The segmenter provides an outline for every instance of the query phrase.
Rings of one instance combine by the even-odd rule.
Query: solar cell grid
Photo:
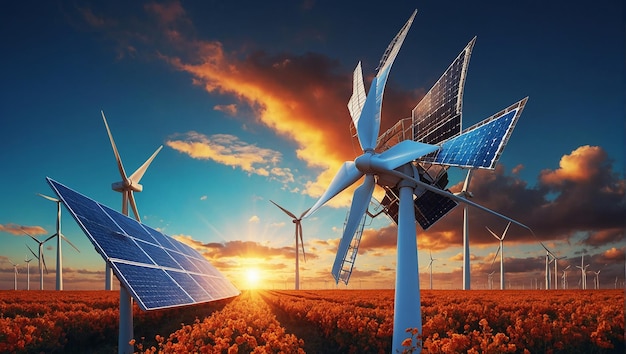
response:
[[[236,296],[240,293],[228,280],[193,248],[96,202],[48,178],[48,182],[86,234],[105,261],[109,262],[121,283],[144,310],[163,308],[216,300]]]

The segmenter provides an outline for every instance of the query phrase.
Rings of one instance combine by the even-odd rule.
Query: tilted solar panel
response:
[[[421,161],[451,166],[470,168],[494,169],[505,146],[524,108],[527,98],[524,98],[518,102],[473,126],[463,131],[461,135],[448,140],[443,143],[440,150],[422,158]]]
[[[195,249],[156,230],[103,205],[47,177],[48,182],[93,244],[96,250],[111,266],[119,280],[143,310],[158,309],[211,301],[237,296],[241,293]]]
[[[477,37],[474,37],[452,63],[433,86],[412,111],[414,130],[413,140],[430,144],[438,144],[461,133],[461,120],[463,92],[469,60]]]

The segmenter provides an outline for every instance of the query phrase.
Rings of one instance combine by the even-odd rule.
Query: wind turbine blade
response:
[[[528,230],[534,235],[534,233],[531,228],[515,220],[491,210],[483,206],[471,201],[467,199],[453,194],[444,190],[438,188],[414,178],[406,175],[398,171],[392,170],[386,172],[400,178],[409,180],[418,185],[430,191],[447,197],[460,203],[464,203],[501,218],[511,222]]]
[[[36,259],[40,259],[39,258],[34,252],[28,245],[26,245],[29,250],[33,255]]]
[[[410,140],[404,140],[372,158],[374,160],[375,158],[376,167],[380,167],[385,170],[393,170],[407,163],[417,159],[423,156],[438,150],[438,146],[418,142]]]
[[[509,222],[502,235],[502,240],[504,240],[506,234],[511,224],[511,222]]]
[[[501,247],[499,246],[495,255],[494,256],[493,260],[492,261],[491,267],[493,267],[493,265],[500,251]]]
[[[487,227],[486,228],[496,239],[500,240],[500,237],[498,236],[491,230]]]
[[[56,233],[47,238],[42,242],[40,243],[44,243],[52,239],[58,235]]]
[[[373,150],[377,141],[380,126],[382,102],[385,85],[392,65],[399,51],[417,12],[416,9],[409,19],[388,46],[379,64],[378,72],[375,78],[373,79],[361,113],[357,121],[356,126],[360,145],[363,151]]]
[[[39,243],[41,242],[34,236],[23,229],[20,229],[22,232],[29,236],[34,240]]]
[[[355,127],[358,127],[358,122],[366,99],[366,95],[364,87],[362,71],[360,60],[353,73],[353,92],[347,105]]]
[[[101,111],[101,112],[106,129],[111,143],[116,160],[121,177],[123,181],[127,179],[127,176],[122,163],[121,158],[119,154],[115,143],[103,111]]]
[[[302,250],[304,260],[306,263],[306,255],[304,247],[303,236],[302,226],[300,222],[297,223],[297,224],[299,232],[300,242]]]
[[[338,249],[332,269],[332,273],[337,283],[338,283],[343,262],[347,253],[358,226],[366,212],[375,186],[375,177],[369,173],[365,178],[363,184],[356,189],[354,193],[346,225]]]
[[[311,208],[310,208],[306,210],[301,214],[299,219],[301,220],[301,218],[302,220],[304,216],[308,213]]]
[[[145,172],[153,160],[160,151],[161,150],[163,146],[161,145],[151,156],[148,160],[135,171],[129,178],[134,183],[139,183]]]
[[[294,219],[297,219],[297,217],[292,213],[279,205],[271,200],[269,201],[272,203],[284,212],[289,216]]]
[[[358,170],[353,161],[346,161],[342,166],[333,179],[325,192],[303,217],[304,218],[308,217],[311,215],[327,202],[335,196],[358,180],[364,174]]]
[[[128,193],[129,201],[130,204],[134,214],[137,221],[140,221],[140,218],[138,210],[134,196],[134,194],[132,190],[131,190],[126,193]]]
[[[49,272],[48,272],[45,260],[44,254],[42,252],[41,255],[41,259],[44,266],[44,267],[46,274],[49,274]]]
[[[70,245],[77,251],[80,252],[80,250],[70,241],[65,236],[61,234],[60,236],[61,236],[63,240],[64,240]]]
[[[461,194],[465,197],[473,197],[473,194],[470,192],[468,192],[468,189],[471,178],[472,172],[474,170],[470,169],[469,169],[466,175],[463,186],[461,192]]]
[[[54,198],[40,193],[36,193],[40,196],[51,201],[55,202],[59,202],[59,199]]]

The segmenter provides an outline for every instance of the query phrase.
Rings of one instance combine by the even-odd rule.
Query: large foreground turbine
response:
[[[332,275],[337,283],[341,280],[347,283],[350,273],[343,269],[344,261],[358,227],[366,214],[375,185],[397,189],[399,194],[397,244],[397,261],[394,309],[393,353],[402,352],[402,342],[409,336],[406,331],[409,327],[422,333],[421,309],[416,234],[416,220],[413,195],[422,193],[426,190],[453,200],[471,205],[501,217],[525,228],[525,225],[496,213],[469,200],[422,181],[420,171],[412,161],[445,148],[411,140],[404,140],[379,153],[375,150],[380,128],[382,99],[385,85],[393,62],[415,17],[416,10],[388,47],[381,60],[377,74],[372,81],[369,92],[365,95],[360,62],[354,72],[353,91],[348,106],[356,130],[359,143],[363,153],[354,160],[345,162],[335,176],[326,190],[304,217],[309,217],[328,201],[363,177],[363,182],[354,192],[347,220],[332,269]],[[522,111],[519,107],[509,112],[508,119],[512,120]],[[473,130],[457,138],[466,139],[473,139]],[[458,148],[453,143],[446,148],[451,149]]]

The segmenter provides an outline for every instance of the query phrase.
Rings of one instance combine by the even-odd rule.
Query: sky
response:
[[[36,245],[21,229],[43,239],[55,232],[56,206],[36,193],[55,196],[44,178],[49,177],[114,209],[121,210],[121,194],[110,188],[120,177],[100,111],[104,112],[128,174],[140,166],[159,146],[163,147],[142,178],[143,192],[135,194],[142,222],[196,248],[239,288],[259,287],[291,290],[294,286],[295,246],[293,222],[270,199],[298,216],[315,203],[341,164],[361,154],[357,141],[351,138],[347,105],[352,89],[352,70],[361,61],[367,89],[384,50],[415,9],[419,10],[391,71],[383,100],[381,132],[406,116],[469,41],[477,35],[469,66],[463,100],[463,127],[470,126],[525,97],[530,97],[495,171],[476,171],[469,186],[476,202],[529,226],[535,233],[512,225],[503,244],[508,287],[527,289],[543,282],[545,253],[539,240],[559,256],[559,280],[566,266],[569,287],[579,287],[581,254],[590,271],[598,271],[601,288],[624,287],[626,211],[624,77],[624,10],[621,1],[528,1],[513,7],[508,2],[488,1],[479,7],[467,2],[399,1],[387,4],[357,1],[175,1],[97,2],[77,0],[37,2],[29,0],[4,4],[0,17],[2,52],[0,110],[0,162],[3,172],[0,188],[0,289],[13,289],[13,262],[19,262],[18,288],[26,288],[25,258]],[[300,261],[301,288],[335,288],[330,271],[352,194],[348,189],[302,223],[307,261]],[[462,207],[458,207],[427,231],[416,228],[421,288],[428,288],[428,263],[433,257],[433,288],[453,289],[462,287]],[[395,279],[396,225],[382,214],[366,225],[349,288],[392,288]],[[62,212],[62,232],[81,252],[63,244],[64,289],[104,289],[104,262],[66,209]],[[494,287],[499,287],[498,265],[492,263],[499,243],[485,228],[501,234],[507,222],[472,207],[469,211],[472,289],[486,288],[488,275],[495,268]],[[44,289],[54,289],[56,244],[50,241],[43,252],[50,273],[44,276]],[[451,168],[448,189],[460,191],[465,171]],[[38,286],[36,261],[30,263],[31,289]]]

